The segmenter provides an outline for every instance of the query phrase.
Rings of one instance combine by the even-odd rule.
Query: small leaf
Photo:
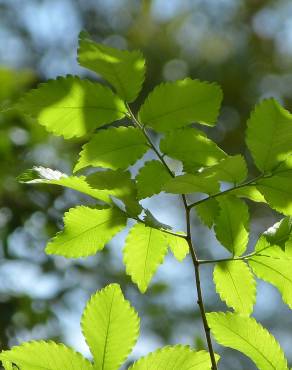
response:
[[[284,302],[292,309],[292,279],[291,258],[277,246],[269,247],[269,242],[266,247],[259,250],[259,245],[257,249],[259,254],[250,258],[248,262],[256,276],[261,279],[268,282],[276,287],[280,292],[282,296]]]
[[[211,370],[211,363],[209,353],[206,351],[194,351],[188,346],[177,345],[175,346],[169,346],[159,349],[140,359],[131,366],[129,370],[188,370]],[[216,355],[217,362],[220,356]]]
[[[142,293],[146,291],[150,282],[158,267],[162,263],[167,252],[167,242],[162,231],[149,227],[147,227],[139,223],[132,227],[127,238],[123,253],[124,253],[124,261],[127,274],[131,276],[133,282],[136,283]]]
[[[218,200],[220,207],[220,212],[215,222],[215,230],[217,239],[235,256],[239,256],[245,252],[247,246],[249,233],[248,230],[249,219],[249,215],[248,208],[244,201],[233,196],[223,196]]]
[[[52,169],[43,167],[36,167],[36,166],[31,169],[27,170],[18,177],[18,181],[21,183],[32,184],[48,184],[57,185],[69,188],[80,192],[90,196],[96,199],[101,200],[107,203],[111,203],[111,200],[106,191],[100,190],[92,189],[86,180],[85,176],[70,176],[57,170]]]
[[[9,361],[13,363],[22,370],[55,370],[59,369],[66,370],[94,370],[93,365],[80,354],[62,344],[57,344],[53,342],[37,341],[33,341],[31,342],[27,342],[19,346],[14,347],[10,350],[1,352],[0,357],[0,361]]]
[[[132,127],[123,127],[113,128],[113,127],[105,130],[101,130],[93,136],[91,140],[83,146],[83,149],[80,154],[80,157],[74,169],[74,172],[89,166],[109,168],[112,169],[123,169],[135,163],[140,158],[141,158],[148,148],[146,144],[146,141],[141,131]]]
[[[188,253],[189,253],[189,247],[187,242],[185,238],[179,237],[175,235],[172,235],[168,233],[164,233],[170,248],[175,258],[179,261],[183,261]],[[180,234],[184,235],[186,234],[182,233]]]
[[[163,190],[169,193],[180,194],[188,194],[197,192],[202,193],[209,194],[213,194],[219,191],[219,185],[217,181],[204,178],[198,175],[185,174],[185,175],[178,176],[170,180],[163,186]]]
[[[207,168],[202,171],[202,175],[209,178],[215,179],[219,181],[224,181],[236,184],[243,182],[247,176],[247,167],[246,163],[244,159],[241,155],[236,155],[234,156],[228,156],[220,161],[220,162],[212,166]]]
[[[292,115],[286,110],[274,99],[269,99],[263,101],[257,105],[248,122],[247,135],[246,139],[247,145],[259,170],[263,172],[266,172],[271,170],[281,162],[287,158],[292,152],[292,146],[291,142],[292,132]]]
[[[114,235],[123,229],[126,225],[126,217],[122,212],[117,209],[112,208],[99,210],[83,206],[79,206],[69,210],[65,215],[64,220],[64,230],[58,233],[48,244],[45,251],[49,254],[61,255],[65,257],[72,258],[87,257],[85,256],[93,255],[98,251],[103,249],[106,243],[110,241]]]
[[[118,284],[110,284],[91,297],[84,311],[81,323],[83,333],[94,358],[94,369],[117,370],[121,366],[128,356],[136,342],[139,334],[140,321],[137,314],[130,304],[124,297]]]
[[[86,80],[82,80],[77,77],[68,76],[66,77],[60,77],[55,80],[49,80],[48,82],[40,84],[38,88],[27,93],[16,106],[20,111],[34,118],[50,132],[56,135],[61,135],[68,139],[74,137],[80,137],[92,132],[97,128],[118,120],[124,117],[126,112],[126,108],[122,100],[113,94],[110,89],[97,83],[93,83]]]
[[[141,52],[136,50],[134,51],[120,50],[109,47],[109,46],[97,43],[90,39],[86,33],[82,32],[79,39],[78,60],[79,64],[99,74],[113,86],[120,97],[126,101],[131,102],[135,100],[141,90],[144,79],[145,71],[145,61]]]
[[[218,85],[191,79],[188,78],[180,81],[163,83],[154,89],[149,95],[142,106],[139,113],[139,117],[142,123],[151,127],[157,131],[164,132],[188,125],[195,122],[207,125],[214,126],[217,118],[222,98],[222,91]]]
[[[136,177],[138,193],[138,198],[143,199],[159,193],[162,191],[162,187],[167,181],[171,179],[171,176],[165,168],[162,163],[156,160],[154,160],[145,163],[143,167],[140,169],[138,174]]]
[[[109,195],[111,195],[121,200],[125,205],[127,211],[131,216],[136,216],[142,212],[142,208],[138,202],[137,197],[137,191],[134,180],[131,179],[131,175],[129,171],[115,170],[117,171],[109,170],[104,171],[99,171],[94,173],[87,176],[86,180],[92,188],[97,189]]]
[[[210,228],[213,226],[215,220],[219,213],[220,209],[219,205],[216,199],[211,198],[206,201],[197,205],[195,208],[198,215],[203,224]]]
[[[201,166],[210,166],[217,163],[226,156],[223,150],[221,149],[201,131],[194,128],[185,128],[183,129],[175,130],[168,133],[160,142],[160,150],[168,156],[174,158],[183,162],[190,166],[200,167]]]
[[[237,312],[245,315],[249,315],[252,313],[256,295],[256,283],[253,275],[245,262],[238,260],[230,261],[217,263],[214,270],[214,281],[216,288],[216,290],[222,300],[225,301],[228,306],[233,308]]]
[[[232,190],[228,193],[231,195],[234,195],[241,198],[246,198],[251,200],[255,202],[259,202],[266,203],[266,201],[264,197],[258,189],[253,185],[249,185],[244,187]]]
[[[288,370],[287,361],[280,346],[273,336],[254,319],[234,313],[219,313],[213,312],[207,314],[208,323],[217,342],[222,345],[239,351],[249,357],[255,364],[259,370]]]

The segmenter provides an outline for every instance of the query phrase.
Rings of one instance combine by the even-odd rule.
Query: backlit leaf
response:
[[[79,41],[78,58],[79,64],[99,74],[113,86],[120,97],[128,102],[132,102],[136,98],[140,91],[144,80],[145,70],[145,61],[141,52],[136,50],[134,51],[121,50],[97,43],[90,39],[88,35],[84,32],[81,32]]]
[[[139,317],[135,311],[124,297],[118,284],[110,284],[92,296],[88,302],[84,311],[81,323],[82,329],[88,345],[94,357],[94,368],[97,370],[118,370],[128,356],[136,342],[139,332]]]
[[[66,257],[74,258],[85,257],[90,255],[94,255],[97,251],[102,250],[107,242],[111,240],[113,236],[123,229],[126,225],[126,217],[122,212],[117,209],[112,208],[104,209],[94,209],[83,206],[79,206],[69,210],[64,217],[64,230],[58,233],[48,244],[45,251],[50,254],[60,255]]]
[[[198,192],[200,193],[211,194],[215,193],[219,191],[219,185],[217,181],[211,179],[207,179],[198,175],[184,174],[186,175],[181,175],[174,178],[170,180],[163,186],[163,190],[169,193],[180,194],[188,194]]]
[[[220,207],[220,212],[215,222],[215,228],[216,236],[223,246],[227,248],[234,256],[239,256],[245,252],[247,246],[249,234],[248,230],[249,224],[249,215],[248,208],[244,201],[240,199],[233,196],[223,196],[218,199]]]
[[[220,313],[213,312],[207,314],[208,323],[217,342],[222,345],[239,351],[249,357],[255,364],[259,370],[288,370],[287,361],[280,346],[273,336],[254,319],[234,313]]]
[[[164,132],[188,125],[194,122],[214,126],[218,115],[222,97],[221,89],[218,85],[187,78],[179,81],[163,83],[155,88],[149,95],[142,106],[139,113],[139,117],[142,123],[160,132]]]
[[[83,146],[79,159],[74,169],[74,172],[89,166],[109,168],[112,169],[123,169],[135,163],[148,149],[145,138],[140,130],[132,127],[119,127],[117,128],[110,128],[105,130],[101,130],[91,138],[91,140]]]
[[[238,260],[230,261],[217,263],[214,270],[214,281],[216,288],[216,290],[222,300],[225,301],[228,306],[233,308],[237,312],[242,314],[249,315],[252,313],[256,294],[256,283],[253,275],[245,262]]]
[[[80,137],[92,132],[97,128],[118,120],[125,116],[126,108],[122,100],[118,97],[114,95],[110,89],[97,83],[93,83],[86,80],[82,80],[77,77],[68,76],[66,77],[60,77],[55,80],[49,80],[48,82],[40,84],[38,88],[30,91],[21,99],[17,106],[20,111],[34,118],[50,132],[56,135],[61,135],[65,138]]]
[[[126,243],[124,249],[124,262],[126,266],[126,271],[128,275],[130,275],[134,283],[136,283],[142,293],[146,291],[152,278],[158,267],[163,261],[167,251],[167,242],[163,232],[153,228],[145,226],[139,223],[132,227],[126,240]]]

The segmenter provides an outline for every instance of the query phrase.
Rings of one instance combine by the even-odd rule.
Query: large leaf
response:
[[[136,98],[140,91],[144,80],[145,70],[145,61],[140,51],[134,51],[118,50],[102,44],[96,43],[90,39],[86,33],[82,32],[80,36],[78,54],[78,60],[81,65],[98,73],[113,86],[120,97],[128,102],[132,102]]]
[[[131,366],[128,370],[197,370],[211,370],[211,363],[209,353],[206,351],[200,351],[196,352],[191,349],[187,346],[177,345],[175,346],[169,346],[159,349],[152,353],[140,359]],[[220,357],[216,355],[217,361]]]
[[[94,368],[97,370],[117,370],[127,358],[137,340],[139,333],[139,317],[135,311],[125,299],[118,284],[112,284],[107,286],[92,296],[84,311],[81,323],[82,329],[88,345],[94,357]]]
[[[269,99],[263,101],[257,105],[248,122],[247,136],[246,141],[257,167],[263,172],[269,171],[276,167],[279,163],[287,158],[292,152],[292,115],[286,110],[274,99]]]
[[[39,85],[37,89],[31,91],[25,95],[17,105],[17,108],[24,113],[34,118],[48,130],[56,135],[61,135],[67,138],[84,136],[97,128],[122,118],[125,116],[126,108],[122,100],[118,97],[114,95],[110,89],[97,83],[93,83],[86,80],[82,80],[77,77],[68,76],[58,78]]]
[[[180,81],[164,83],[155,88],[153,92],[149,94],[142,107],[139,113],[139,117],[142,122],[160,132],[165,132],[177,128],[185,126],[194,122],[213,126],[216,122],[222,98],[222,92],[218,85],[191,79],[188,78]]]
[[[246,263],[239,260],[229,261],[217,263],[214,270],[214,281],[216,288],[216,290],[222,300],[225,301],[228,306],[233,308],[237,312],[242,314],[249,315],[252,313],[256,295],[256,283],[254,277]]]
[[[103,249],[106,243],[110,241],[114,235],[123,229],[126,225],[126,218],[125,214],[118,210],[113,208],[103,209],[94,209],[83,206],[79,206],[69,210],[65,215],[64,220],[64,230],[58,233],[48,244],[45,251],[49,254],[62,255],[60,256],[75,258],[93,255],[98,251]]]
[[[14,347],[8,351],[1,352],[0,357],[0,361],[9,361],[15,364],[20,370],[69,370],[92,370],[94,369],[93,365],[80,354],[67,347],[62,344],[57,344],[53,342],[37,341],[25,343],[19,346]]]
[[[126,273],[131,276],[132,280],[136,283],[142,293],[146,291],[150,282],[158,267],[162,263],[167,251],[167,241],[162,231],[149,227],[139,223],[132,227],[126,240],[124,251],[124,262],[126,266]]]
[[[167,233],[165,233],[165,236],[167,240],[169,246],[174,256],[178,261],[183,261],[186,256],[189,252],[189,247],[188,243],[186,239],[178,236]],[[184,235],[183,232],[182,235]]]
[[[91,138],[91,140],[83,146],[79,159],[74,169],[74,172],[89,166],[109,168],[112,169],[123,169],[135,163],[148,149],[145,138],[140,130],[132,127],[119,127],[117,128],[110,128],[105,130],[101,130]]]
[[[195,207],[198,216],[203,224],[210,228],[213,226],[214,222],[217,217],[219,213],[220,209],[219,205],[216,199],[211,198],[206,201],[199,204]]]
[[[247,167],[246,163],[244,159],[241,155],[237,155],[233,156],[229,156],[221,160],[219,163],[205,169],[202,173],[203,176],[215,179],[219,181],[223,181],[230,182],[234,184],[237,184],[242,182],[246,179],[247,175]]]
[[[31,169],[27,170],[18,177],[18,181],[22,183],[31,184],[48,184],[57,185],[69,188],[80,192],[90,196],[96,199],[102,200],[107,203],[111,203],[111,200],[109,196],[106,191],[91,188],[86,180],[85,176],[70,176],[57,170],[52,169],[43,167],[36,167],[36,166]]]
[[[215,222],[215,230],[217,239],[235,256],[238,256],[245,252],[247,246],[249,233],[248,231],[249,223],[249,215],[248,208],[244,201],[233,196],[223,196],[218,200],[220,207],[220,212]]]
[[[220,148],[201,131],[194,128],[185,128],[183,129],[175,130],[168,133],[160,143],[160,148],[163,153],[169,156],[179,160],[185,163],[189,166],[193,166],[197,167],[204,166],[210,166],[215,164],[227,155]]]
[[[138,195],[139,199],[147,198],[153,195],[161,192],[163,186],[167,181],[171,179],[171,176],[165,168],[162,163],[156,160],[155,160],[144,163],[144,165],[139,171],[138,175],[136,176]]]
[[[207,314],[208,323],[217,342],[222,345],[239,351],[249,357],[256,365],[259,370],[288,370],[287,361],[281,348],[273,336],[254,319],[234,313],[218,313],[214,312]]]
[[[270,283],[276,287],[280,292],[282,296],[284,302],[292,309],[292,271],[291,267],[292,259],[284,252],[280,248],[276,246],[270,247],[270,244],[264,245],[261,238],[261,243],[258,243],[257,250],[258,254],[249,259],[248,262],[256,276],[261,279]]]
[[[99,189],[95,191],[102,191],[107,194],[115,197],[121,200],[125,205],[127,212],[131,215],[135,216],[141,213],[142,208],[138,202],[137,197],[137,190],[135,185],[135,181],[131,179],[131,175],[129,171],[125,171],[119,170],[115,171],[111,170],[104,171],[99,171],[94,173],[87,176],[86,180],[93,189]]]
[[[169,193],[182,194],[188,194],[197,192],[202,193],[211,194],[215,193],[219,191],[219,185],[217,181],[211,179],[207,179],[198,175],[187,174],[178,176],[170,180],[163,186],[163,190]]]

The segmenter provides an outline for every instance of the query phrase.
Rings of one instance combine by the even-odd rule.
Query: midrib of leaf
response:
[[[151,237],[152,231],[151,227],[150,230],[148,240],[146,254],[144,267],[143,278],[145,284],[146,278],[146,268],[149,252],[149,248]]]
[[[292,280],[291,280],[280,272],[280,271],[273,268],[269,266],[262,262],[256,261],[255,260],[251,258],[250,260],[253,261],[253,262],[266,267],[267,268],[275,272],[281,276],[286,280],[292,284]],[[271,256],[266,256],[269,257]]]
[[[105,359],[107,350],[108,334],[110,325],[110,321],[112,310],[114,297],[115,295],[115,290],[113,290],[113,293],[110,307],[109,318],[107,326],[106,335],[104,346],[103,355],[102,366],[102,370],[104,370],[105,363]]]
[[[229,275],[235,290],[240,302],[242,307],[244,307],[241,297],[234,282],[232,275],[227,267],[228,273]]]
[[[266,165],[269,159],[270,159],[271,153],[271,149],[273,140],[276,136],[274,135],[276,131],[276,124],[273,124],[273,128],[272,130],[273,134],[271,136],[270,141],[269,139],[268,151],[265,157],[264,164],[264,170],[266,169]],[[275,108],[273,105],[273,109],[277,116],[277,111],[276,113]]]
[[[87,109],[96,109],[101,110],[112,111],[122,113],[124,114],[126,112],[120,110],[108,107],[100,106],[90,106],[84,105],[86,106],[58,106],[56,107],[52,106],[51,108],[55,110],[60,109],[58,110],[67,109]],[[43,107],[48,108],[47,106],[43,106]],[[40,107],[36,105],[35,105],[35,107]]]
[[[160,119],[162,117],[166,117],[173,114],[177,113],[184,110],[192,108],[192,106],[194,105],[190,104],[189,105],[179,108],[171,110],[165,113],[162,113],[158,115],[148,117],[148,122],[151,121],[156,121]],[[209,100],[207,99],[202,99],[198,101],[197,100],[196,104],[201,104]]]
[[[267,361],[273,368],[273,369],[277,370],[277,369],[265,355],[256,347],[251,343],[248,341],[238,333],[234,331],[229,327],[224,325],[225,324],[219,324],[222,326],[226,329],[230,331],[234,334],[238,336],[258,353],[263,357],[263,359]]]
[[[234,240],[233,229],[231,223],[231,221],[229,215],[229,207],[227,204],[227,216],[226,214],[228,224],[230,229],[230,233],[232,245],[232,252],[233,256],[235,255],[234,246]]]

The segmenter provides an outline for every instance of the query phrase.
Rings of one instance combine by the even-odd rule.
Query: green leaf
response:
[[[130,304],[124,297],[119,285],[115,284],[110,284],[92,296],[85,308],[81,322],[82,330],[94,358],[94,368],[97,370],[117,370],[121,366],[128,356],[136,342],[139,334],[140,321],[137,314]]]
[[[131,102],[135,100],[141,90],[144,79],[145,71],[145,61],[141,52],[136,50],[134,51],[121,50],[115,49],[105,45],[97,43],[90,39],[86,33],[82,32],[80,36],[78,54],[78,61],[80,65],[89,69],[99,74],[113,86],[120,97],[128,102]]]
[[[103,249],[106,243],[107,243],[111,240],[113,236],[123,229],[126,225],[126,215],[117,209],[111,208],[99,210],[83,206],[79,206],[69,210],[65,215],[64,220],[64,230],[58,233],[48,244],[45,251],[49,254],[61,255],[65,257],[72,258],[87,257],[85,256],[93,255],[98,251]]]
[[[269,247],[268,243],[266,247],[259,250],[259,245],[257,249],[259,254],[252,257],[248,260],[248,262],[256,276],[261,279],[275,286],[280,292],[282,296],[284,302],[292,309],[292,279],[291,258],[277,246]],[[262,242],[261,245],[262,248]]]
[[[16,107],[22,112],[34,118],[50,132],[56,135],[61,135],[68,139],[74,137],[81,137],[93,131],[97,128],[118,120],[124,117],[126,112],[126,108],[122,100],[118,97],[114,95],[110,89],[97,83],[93,83],[86,80],[82,80],[77,77],[69,76],[58,78],[39,85],[39,87],[25,94]]]
[[[256,297],[256,283],[253,275],[245,262],[238,260],[230,261],[217,263],[214,270],[214,281],[216,288],[216,290],[222,300],[225,301],[228,306],[233,308],[237,312],[246,315],[250,315],[252,312]]]
[[[168,133],[160,142],[160,149],[164,154],[181,161],[187,164],[187,166],[193,166],[197,167],[204,166],[210,166],[217,163],[226,156],[223,150],[221,149],[201,131],[194,128],[185,128],[183,129],[175,130]]]
[[[217,342],[222,345],[239,351],[249,357],[256,365],[259,370],[288,370],[287,361],[280,346],[273,336],[254,319],[234,313],[219,313],[213,312],[207,314],[208,323]]]
[[[257,181],[257,186],[258,190],[262,193],[267,202],[272,208],[281,213],[288,216],[292,216],[292,177],[280,176],[273,176],[269,178],[264,178]]]
[[[11,362],[7,361],[2,361],[2,364],[5,370],[16,370],[16,367],[14,366],[13,365]]]
[[[134,180],[131,179],[131,175],[129,171],[115,170],[117,171],[109,170],[104,171],[99,171],[94,173],[87,176],[86,180],[92,188],[97,189],[109,195],[111,195],[121,200],[125,205],[127,212],[131,215],[136,216],[142,212],[142,208],[138,202],[137,195],[137,191]]]
[[[180,194],[188,194],[198,192],[200,193],[213,194],[219,191],[219,185],[217,181],[213,180],[207,179],[198,175],[185,174],[185,175],[178,176],[170,180],[163,186],[163,190],[169,193]]]
[[[215,220],[219,213],[220,209],[219,205],[216,199],[211,198],[206,201],[197,205],[195,208],[198,215],[203,224],[210,228],[213,226]]]
[[[80,354],[62,344],[57,344],[53,342],[37,341],[25,343],[19,346],[14,347],[10,350],[1,352],[0,357],[0,361],[9,361],[13,363],[22,370],[55,370],[59,369],[66,370],[92,370],[94,369],[93,365]]]
[[[145,138],[140,130],[132,127],[121,127],[115,128],[113,127],[105,130],[101,130],[91,138],[91,140],[83,146],[83,149],[80,154],[80,157],[74,169],[74,172],[89,166],[109,168],[112,169],[124,169],[133,164],[140,158],[141,158],[148,149]]]
[[[234,156],[228,156],[220,161],[220,162],[212,166],[207,168],[202,171],[202,175],[209,178],[215,179],[219,181],[224,181],[236,184],[243,182],[247,176],[247,167],[246,163],[244,159],[241,155],[236,155]]]
[[[217,118],[222,98],[222,91],[218,85],[187,78],[183,80],[174,82],[169,82],[161,84],[152,91],[149,95],[142,106],[139,113],[139,118],[143,124],[145,124],[160,132],[165,132],[170,130],[188,125],[194,122],[198,122],[207,125],[214,126]]]
[[[57,170],[52,169],[43,167],[37,167],[35,166],[31,169],[27,170],[18,177],[18,181],[21,183],[32,184],[46,184],[57,185],[69,188],[85,194],[90,196],[96,199],[101,200],[107,203],[111,203],[111,200],[109,196],[106,191],[94,189],[90,187],[86,180],[85,176],[76,177],[78,176],[70,176]]]
[[[189,247],[187,242],[185,238],[179,237],[175,235],[172,235],[168,233],[164,233],[167,240],[169,246],[175,258],[179,261],[183,261],[188,253],[189,253]],[[180,234],[184,235],[186,234],[182,233]]]
[[[146,291],[152,278],[160,264],[162,263],[167,252],[167,242],[163,232],[153,228],[145,226],[139,223],[132,227],[127,238],[123,253],[124,255],[124,261],[127,274],[131,276],[133,282],[136,283],[142,293]]]
[[[249,215],[248,208],[244,201],[233,196],[223,196],[218,199],[220,207],[220,212],[215,222],[215,231],[217,239],[235,256],[239,256],[245,252],[247,246],[249,234],[248,230],[249,224]]]
[[[274,99],[269,99],[263,101],[257,105],[248,122],[247,135],[246,139],[247,145],[259,170],[263,172],[266,172],[271,170],[281,162],[287,158],[292,152],[292,115],[286,110]]]
[[[241,198],[246,198],[251,200],[255,202],[259,202],[266,203],[266,201],[264,197],[258,189],[253,185],[249,185],[244,187],[232,190],[228,193],[231,195],[234,195]]]
[[[196,352],[187,346],[177,345],[175,346],[169,346],[159,349],[140,359],[131,366],[129,370],[188,370],[211,370],[211,365],[209,353],[206,351],[200,351]],[[218,361],[219,357],[216,354],[216,360]]]
[[[153,161],[146,162],[142,168],[139,171],[138,175],[136,176],[138,195],[138,199],[143,199],[159,193],[162,191],[162,187],[167,181],[171,179],[171,176],[165,168],[162,163],[156,160],[151,160]]]

